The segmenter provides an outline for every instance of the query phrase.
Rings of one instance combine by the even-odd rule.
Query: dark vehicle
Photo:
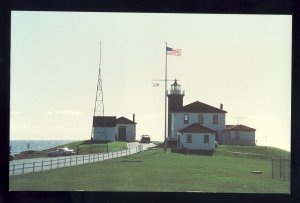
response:
[[[142,135],[142,137],[140,143],[150,143],[150,136],[148,135]]]
[[[74,155],[75,153],[73,149],[69,149],[66,147],[62,148],[58,148],[54,151],[49,152],[48,155],[49,157],[62,156],[67,156]]]

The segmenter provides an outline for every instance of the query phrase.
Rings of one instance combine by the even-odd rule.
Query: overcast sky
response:
[[[289,150],[290,146],[291,98],[291,51],[292,17],[287,15],[241,15],[185,14],[92,13],[78,12],[35,12],[13,11],[12,15],[11,32],[11,100],[10,139],[54,139],[75,140],[90,139],[99,65],[99,46],[100,40],[102,45],[102,61],[101,65],[104,97],[105,115],[131,118],[135,112],[137,125],[137,140],[143,134],[149,134],[153,140],[164,140],[164,83],[160,82],[160,87],[153,87],[152,79],[164,79],[165,63],[165,41],[169,47],[182,49],[182,56],[168,56],[168,79],[178,79],[185,93],[183,105],[198,101],[217,107],[222,103],[226,112],[226,124],[242,124],[256,129],[257,144],[273,146]]]

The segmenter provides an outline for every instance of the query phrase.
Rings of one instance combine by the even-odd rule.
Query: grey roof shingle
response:
[[[116,117],[114,116],[94,116],[93,119],[93,127],[116,127]]]
[[[226,131],[256,131],[256,129],[248,127],[249,126],[241,125],[226,125],[225,130]]]
[[[198,123],[194,123],[186,127],[179,130],[179,132],[184,133],[215,133],[217,132],[213,130],[202,125]]]
[[[202,113],[227,113],[227,112],[223,110],[206,104],[198,101],[191,103],[182,107],[179,111],[180,112],[185,112]]]
[[[136,122],[133,122],[133,121],[126,118],[122,116],[123,117],[121,117],[116,120],[117,124],[136,124]]]

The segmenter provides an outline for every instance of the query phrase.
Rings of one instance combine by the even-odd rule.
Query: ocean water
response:
[[[65,144],[76,141],[77,140],[10,140],[11,154],[16,155],[14,154],[18,154],[24,151],[30,150],[34,150],[39,151],[50,148]]]

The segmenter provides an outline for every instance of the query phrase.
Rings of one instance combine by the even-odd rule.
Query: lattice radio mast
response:
[[[103,92],[102,86],[101,69],[101,41],[100,43],[100,48],[99,65],[98,81],[97,85],[96,96],[94,110],[94,116],[104,116],[104,109]],[[93,136],[93,127],[92,125],[91,140]]]

